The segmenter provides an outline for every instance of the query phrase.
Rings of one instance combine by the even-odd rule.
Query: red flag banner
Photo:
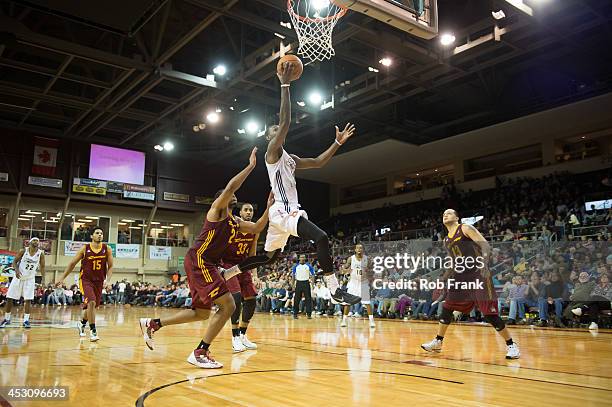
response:
[[[33,160],[32,173],[40,175],[51,176],[55,176],[57,157],[57,149],[59,146],[59,141],[56,139],[51,139],[39,137],[34,137],[34,155]]]

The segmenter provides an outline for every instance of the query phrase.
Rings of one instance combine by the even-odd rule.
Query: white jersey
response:
[[[351,268],[350,281],[353,281],[361,283],[363,274],[367,264],[367,256],[363,255],[361,260],[357,259],[356,255],[351,255]],[[364,279],[363,281],[367,283],[367,279]]]
[[[21,274],[21,280],[34,279],[35,275],[39,268],[40,264],[40,259],[44,252],[40,249],[37,250],[34,255],[30,255],[30,250],[27,248],[19,263],[19,270]]]
[[[298,195],[295,177],[296,161],[282,148],[282,154],[279,160],[273,164],[269,164],[266,160],[266,165],[275,202],[275,205],[281,204],[284,209],[287,213],[298,210],[300,206],[298,202]]]

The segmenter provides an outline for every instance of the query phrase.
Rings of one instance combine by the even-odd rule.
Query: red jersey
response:
[[[249,256],[250,249],[254,243],[255,238],[255,234],[249,233],[237,232],[236,236],[232,239],[223,256],[223,263],[227,265],[234,265],[238,264],[244,260]]]
[[[90,244],[85,245],[85,253],[83,258],[81,261],[81,266],[80,277],[90,281],[102,281],[106,278],[108,254],[107,252],[108,246],[102,242],[102,246],[99,252],[94,252]]]
[[[197,260],[210,264],[219,264],[228,245],[232,244],[234,239],[238,233],[238,229],[239,225],[237,220],[231,214],[226,218],[217,222],[211,222],[206,220],[199,235],[195,240],[193,245],[189,251],[195,251]]]

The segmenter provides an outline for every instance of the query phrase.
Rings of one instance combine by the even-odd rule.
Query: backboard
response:
[[[427,39],[434,38],[438,33],[437,0],[333,0],[333,2],[339,6],[361,13],[419,37]]]

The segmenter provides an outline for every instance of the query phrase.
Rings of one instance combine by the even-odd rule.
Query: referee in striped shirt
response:
[[[310,280],[310,276],[314,276],[315,274],[314,268],[310,264],[306,262],[306,255],[300,255],[299,260],[299,264],[295,264],[292,269],[293,275],[296,281],[294,299],[294,310],[293,308],[294,319],[298,319],[299,306],[302,298],[302,294],[304,294],[306,311],[308,318],[311,319],[312,307],[312,302]]]

